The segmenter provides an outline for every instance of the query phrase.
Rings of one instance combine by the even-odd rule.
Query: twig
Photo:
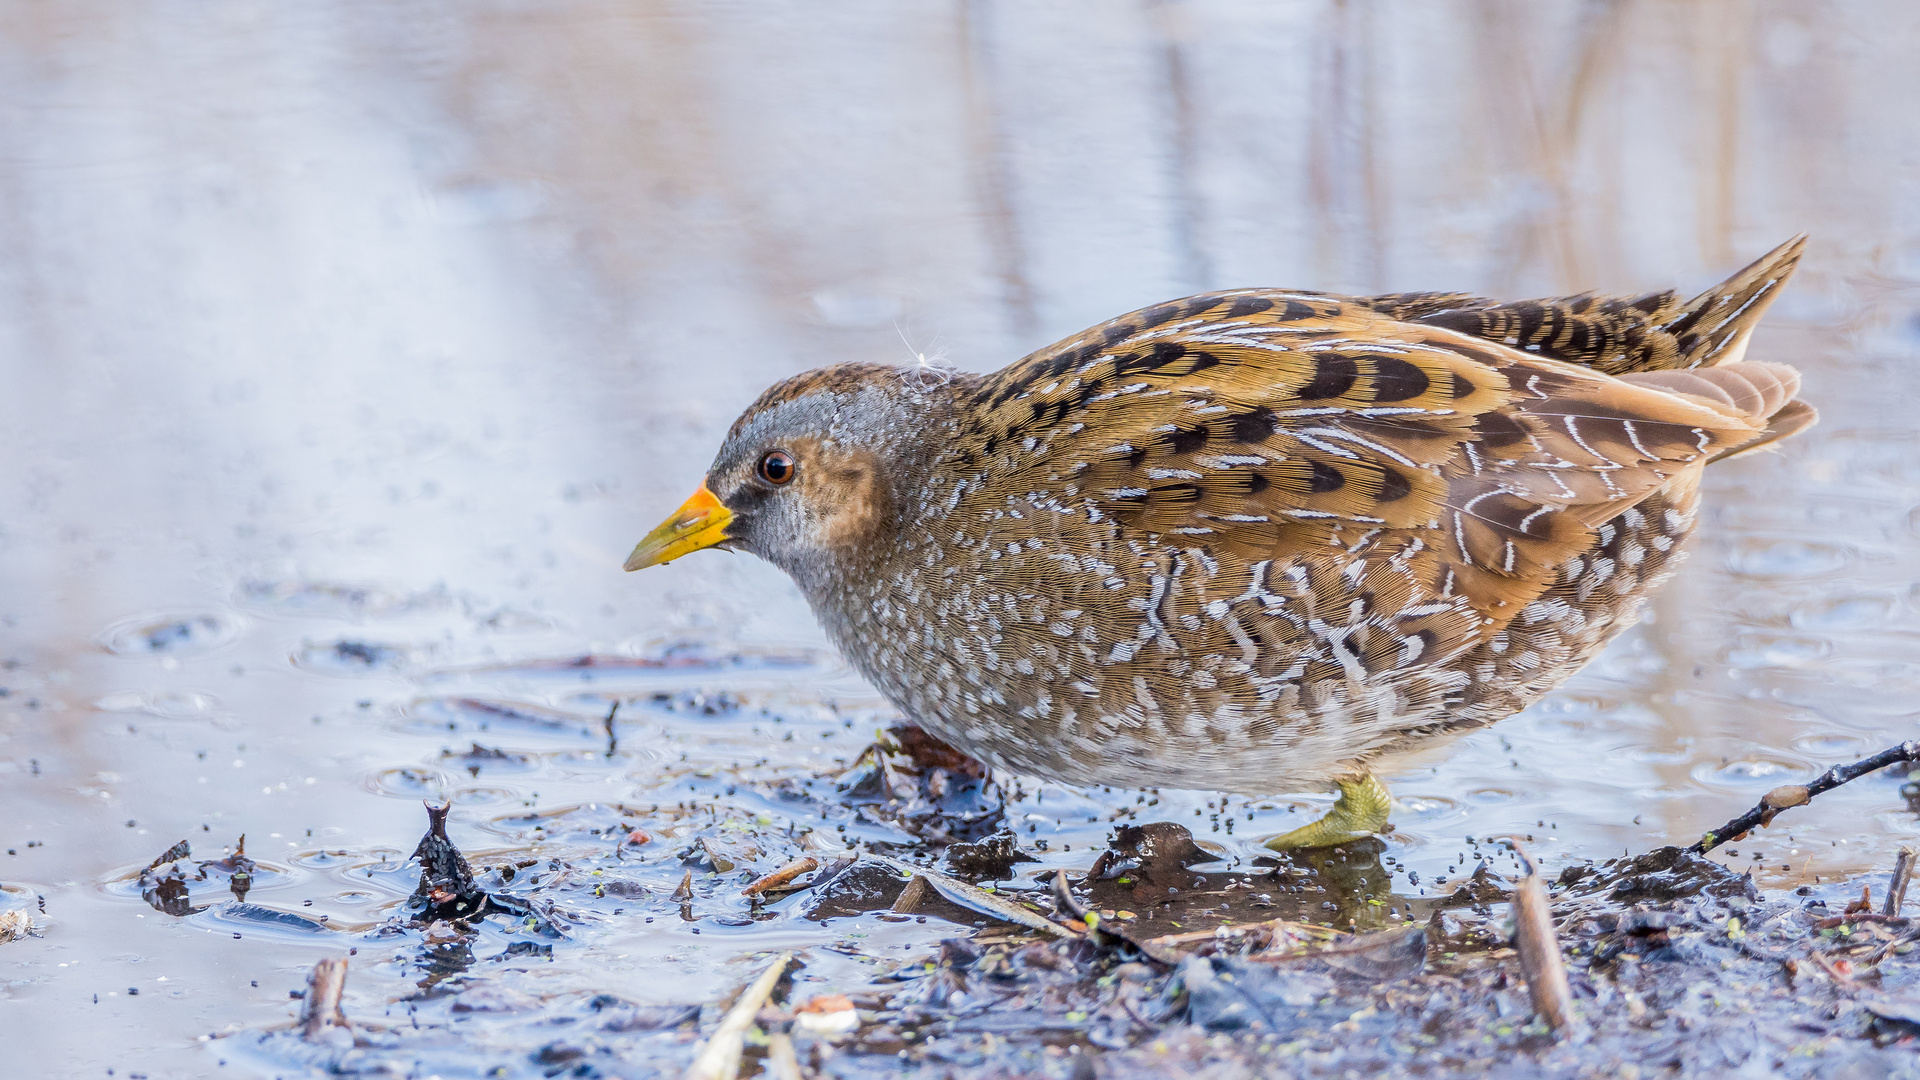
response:
[[[1514,940],[1534,1010],[1549,1026],[1559,1031],[1566,1031],[1573,1021],[1571,993],[1551,915],[1544,885],[1531,858],[1516,841],[1509,839],[1509,843],[1522,862],[1526,872],[1514,886],[1511,903],[1515,924]]]
[[[348,968],[346,957],[319,959],[310,973],[300,1021],[302,1037],[309,1039],[317,1038],[327,1027],[350,1027],[340,1005]]]
[[[1850,974],[1838,968],[1836,964],[1825,956],[1817,952],[1808,954],[1808,959],[1812,962],[1840,989],[1850,990],[1855,988],[1857,984]]]
[[[1915,854],[1913,849],[1904,846],[1899,849],[1883,909],[1883,914],[1893,916],[1900,915],[1908,885],[1914,870]]]
[[[1252,957],[1266,959],[1280,957],[1260,955],[1266,952],[1280,950],[1283,936],[1294,941],[1328,941],[1342,936],[1338,930],[1280,919],[1262,922],[1220,927],[1210,930],[1164,935],[1148,939],[1155,946],[1170,946],[1210,941],[1222,938],[1242,937],[1255,933],[1265,933],[1267,940]]]
[[[1920,940],[1920,932],[1910,932],[1905,934],[1890,936],[1887,940],[1880,944],[1876,950],[1862,961],[1862,966],[1871,966],[1879,964],[1888,955],[1895,952],[1902,945],[1911,945]]]
[[[785,885],[800,875],[818,869],[819,862],[811,856],[803,856],[762,877],[742,889],[742,895],[756,895]]]
[[[1110,948],[1122,944],[1129,945],[1155,964],[1174,967],[1182,958],[1177,950],[1156,945],[1152,940],[1137,936],[1120,919],[1106,920],[1074,896],[1065,869],[1058,869],[1051,879],[1055,919],[1074,929],[1085,929],[1087,939],[1101,947]],[[1085,880],[1095,877],[1090,872]]]
[[[1064,938],[1079,938],[1081,933],[1039,915],[1006,899],[941,873],[921,868],[889,856],[868,852],[867,857],[891,867],[899,873],[922,876],[932,888],[949,901],[976,912]]]
[[[1333,932],[1340,940],[1321,948],[1310,948],[1305,944],[1282,951],[1276,940],[1266,948],[1245,954],[1243,959],[1277,964],[1317,960],[1336,964],[1343,959],[1365,960],[1378,956],[1383,948],[1410,945],[1414,936],[1419,935],[1418,948],[1424,957],[1424,928],[1416,925],[1405,925],[1397,928],[1356,935],[1347,935]]]
[[[791,952],[782,952],[771,966],[743,991],[725,1015],[684,1075],[684,1080],[733,1080],[739,1071],[744,1039],[761,1008],[766,1002],[792,957]]]
[[[1704,836],[1688,849],[1697,854],[1705,854],[1724,843],[1740,839],[1753,829],[1769,824],[1775,815],[1783,810],[1809,802],[1812,798],[1867,774],[1899,762],[1920,761],[1920,741],[1908,741],[1851,764],[1834,766],[1805,787],[1791,785],[1770,791],[1754,808]]]
[[[1866,912],[1860,912],[1850,915],[1831,916],[1814,922],[1814,929],[1830,929],[1838,927],[1876,923],[1889,924],[1903,927],[1909,925],[1911,920],[1904,917]]]

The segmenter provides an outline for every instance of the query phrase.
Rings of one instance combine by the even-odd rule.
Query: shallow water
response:
[[[1396,778],[1395,897],[1445,893],[1479,857],[1469,839],[1521,832],[1549,866],[1690,840],[1775,787],[1912,736],[1920,713],[1920,466],[1911,401],[1920,391],[1920,171],[1913,167],[1920,13],[1895,2],[1830,8],[1461,3],[1410,14],[1365,5],[1196,2],[1113,13],[992,3],[740,8],[586,3],[190,8],[67,2],[0,13],[0,396],[9,406],[0,447],[0,906],[33,908],[46,936],[0,946],[0,1021],[35,1074],[204,1075],[233,1043],[198,1038],[283,1022],[313,960],[354,948],[412,892],[421,799],[454,800],[453,838],[479,865],[615,858],[605,830],[640,823],[628,897],[567,893],[581,918],[566,943],[501,983],[560,1002],[603,991],[649,1006],[711,1002],[733,991],[769,949],[806,949],[808,984],[851,990],[956,932],[944,920],[804,919],[804,895],[755,911],[728,886],[822,836],[909,844],[913,837],[833,793],[830,781],[893,716],[831,653],[786,580],[749,558],[709,554],[629,577],[617,569],[628,547],[694,485],[726,424],[768,381],[821,362],[935,355],[982,370],[1112,314],[1206,287],[1259,284],[1358,290],[1464,288],[1509,295],[1705,284],[1800,229],[1815,243],[1750,355],[1799,364],[1824,423],[1780,452],[1716,468],[1692,559],[1644,625],[1541,705]],[[1117,821],[1177,820],[1238,858],[1327,801],[1315,791],[1256,801],[1182,792],[1081,791],[1024,781],[1007,817],[1042,869],[1085,867]],[[1898,776],[1856,782],[1717,857],[1778,888],[1883,870],[1920,829]],[[181,837],[214,860],[242,834],[260,868],[242,910],[218,876],[190,885],[192,915],[171,917],[142,901],[137,871]],[[348,1014],[384,1018],[424,975],[407,954],[353,967]],[[741,856],[728,875],[686,855],[703,836]],[[473,950],[476,979],[512,944],[496,925]],[[697,867],[693,922],[666,895]]]

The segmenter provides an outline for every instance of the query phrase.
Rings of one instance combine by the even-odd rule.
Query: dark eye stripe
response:
[[[793,457],[784,451],[775,450],[767,453],[760,462],[759,471],[762,478],[775,485],[782,485],[792,480],[796,467],[796,463]]]

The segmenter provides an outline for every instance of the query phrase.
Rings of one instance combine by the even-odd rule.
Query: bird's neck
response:
[[[892,509],[885,527],[874,531],[864,543],[787,569],[836,646],[867,678],[893,697],[893,672],[869,669],[868,658],[892,654],[911,631],[907,624],[912,611],[937,604],[944,566],[943,554],[955,530],[953,516],[971,476],[960,448],[962,437],[951,410],[936,405],[928,409],[917,426],[887,452]]]

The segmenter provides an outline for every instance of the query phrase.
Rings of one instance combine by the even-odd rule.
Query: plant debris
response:
[[[1565,868],[1549,883],[1516,843],[1470,838],[1441,890],[1396,892],[1396,849],[1376,839],[1279,857],[1200,839],[1174,820],[1114,821],[1102,848],[1066,856],[974,815],[980,804],[927,791],[928,763],[902,748],[861,756],[902,783],[892,803],[826,782],[749,785],[692,774],[682,804],[586,803],[478,819],[517,846],[462,853],[448,837],[449,807],[432,804],[404,917],[356,929],[365,978],[404,985],[387,997],[408,1022],[346,1026],[317,972],[295,1029],[248,1036],[273,1069],[352,1073],[405,1061],[415,1071],[521,1076],[624,1075],[640,1062],[668,1075],[917,1076],[1420,1075],[1496,1070],[1570,1079],[1656,1063],[1669,1072],[1761,1071],[1809,1076],[1840,1061],[1875,1074],[1920,1043],[1920,921],[1897,913],[1901,875],[1791,896],[1763,893],[1750,877],[1680,846]],[[146,868],[142,888],[277,874],[244,855],[194,864],[183,842]],[[717,989],[683,990],[700,966],[746,956],[756,972],[702,1043],[695,1035]],[[342,930],[315,915],[231,902],[200,916],[283,934]],[[583,963],[670,973],[640,1002],[576,983]],[[769,800],[792,800],[850,827],[840,834],[782,828]],[[640,940],[675,940],[674,959],[626,957]],[[784,937],[782,960],[752,950],[760,924]],[[790,975],[812,989],[798,1006],[781,1005],[777,987]],[[544,975],[547,964],[573,964],[574,985]],[[367,869],[389,878],[408,864],[394,857]],[[576,924],[612,926],[614,934],[568,932]]]
[[[40,936],[37,925],[29,913],[22,910],[16,909],[0,912],[0,944],[6,944],[30,936]]]
[[[791,953],[782,952],[738,997],[702,1048],[697,1052],[693,1064],[685,1073],[686,1080],[731,1080],[738,1073],[745,1038],[761,1008],[767,1001],[792,958]]]
[[[142,898],[155,910],[177,917],[184,917],[205,910],[208,905],[195,906],[191,897],[191,885],[224,876],[235,905],[243,905],[253,887],[258,864],[245,853],[245,834],[238,838],[233,853],[214,860],[205,860],[192,864],[190,872],[182,867],[192,858],[190,843],[183,839],[162,852],[139,873],[138,880]]]
[[[410,858],[420,862],[420,877],[411,898],[414,925],[428,927],[430,941],[437,926],[443,940],[448,940],[490,912],[525,920],[527,926],[549,937],[564,936],[564,923],[550,900],[522,899],[500,891],[489,892],[479,884],[468,861],[447,836],[445,827],[452,803],[435,806],[426,803],[430,826]]]
[[[425,923],[447,920],[476,918],[486,913],[490,904],[488,894],[475,881],[471,866],[446,835],[446,823],[451,807],[449,803],[437,806],[428,803],[429,829],[419,842],[411,857],[420,861],[421,873],[413,898],[420,908],[415,921]]]

